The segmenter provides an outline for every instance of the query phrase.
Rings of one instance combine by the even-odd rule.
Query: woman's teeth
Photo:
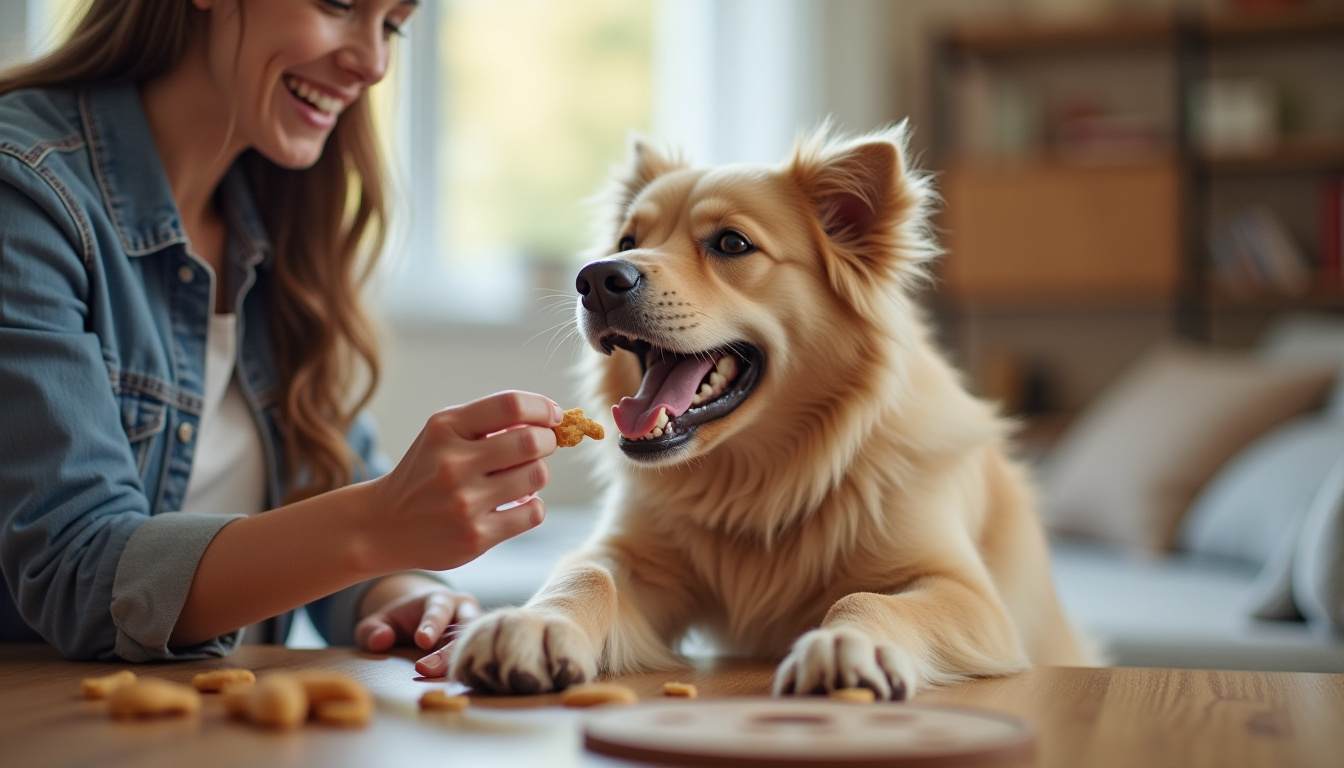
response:
[[[709,374],[706,381],[703,381],[698,392],[692,398],[691,407],[695,407],[717,399],[738,375],[739,367],[737,359],[730,355],[721,357],[716,363],[715,367]],[[646,440],[663,437],[670,421],[666,408],[660,408],[658,417],[650,431],[635,440]]]
[[[330,115],[337,114],[344,105],[343,100],[328,96],[311,87],[304,81],[291,77],[284,80],[290,91],[323,113]]]

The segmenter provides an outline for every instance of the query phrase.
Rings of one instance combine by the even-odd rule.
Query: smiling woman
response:
[[[542,520],[544,505],[534,494],[547,484],[560,406],[541,395],[507,391],[433,414],[407,456],[389,470],[362,410],[378,380],[377,349],[358,295],[382,244],[388,205],[366,92],[386,76],[392,43],[417,8],[414,0],[93,0],[66,42],[43,58],[0,74],[0,337],[0,543],[0,640],[45,639],[70,656],[141,660],[214,656],[230,652],[250,625],[265,639],[283,641],[290,611],[305,604],[328,639],[383,651],[398,641],[436,649],[453,621],[469,618],[476,603],[416,568],[451,569]]]

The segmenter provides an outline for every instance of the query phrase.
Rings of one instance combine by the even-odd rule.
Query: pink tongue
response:
[[[613,409],[615,422],[622,435],[633,440],[648,433],[657,421],[659,407],[667,407],[669,418],[675,418],[686,411],[704,376],[713,366],[713,361],[696,357],[683,357],[665,353],[649,363],[638,393],[633,397],[624,397]]]

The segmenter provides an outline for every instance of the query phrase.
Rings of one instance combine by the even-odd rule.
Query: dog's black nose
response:
[[[613,259],[592,262],[581,269],[576,280],[576,288],[582,299],[582,304],[588,311],[605,314],[614,311],[638,291],[643,277],[642,273],[631,263],[623,260]]]

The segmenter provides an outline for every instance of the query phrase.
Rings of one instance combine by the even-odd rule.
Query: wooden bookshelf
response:
[[[1319,265],[1308,292],[1280,296],[1268,285],[1287,279],[1281,270],[1252,292],[1228,292],[1214,277],[1210,225],[1253,204],[1279,205],[1291,235],[1313,255],[1321,248],[1325,181],[1344,174],[1344,127],[1318,118],[1338,112],[1344,88],[1322,87],[1328,72],[1301,65],[1303,55],[1334,61],[1334,50],[1344,51],[1344,4],[1259,13],[1151,14],[1059,24],[1032,24],[1017,18],[948,29],[934,60],[934,164],[945,201],[938,227],[948,251],[939,268],[935,309],[948,344],[973,370],[996,357],[1013,356],[1050,364],[1049,353],[1071,354],[1082,361],[1060,378],[1080,392],[1078,382],[1138,349],[1140,334],[1173,332],[1194,340],[1246,343],[1277,314],[1301,309],[1344,312],[1344,286],[1330,285]],[[1315,121],[1257,151],[1211,153],[1200,147],[1193,112],[1199,84],[1209,78],[1254,77],[1279,80],[1276,62],[1287,57],[1316,99],[1331,99]],[[1034,108],[1040,124],[1067,113],[1070,102],[1106,106],[1104,90],[1077,92],[1092,72],[1125,84],[1107,117],[1146,119],[1147,142],[1125,144],[1126,133],[1087,135],[1088,123],[1057,122],[1026,147],[984,129],[1009,97],[1020,121],[1023,108]],[[1064,348],[1083,339],[1085,322],[1105,340],[1092,349]],[[1058,346],[1050,349],[1036,334],[1052,322]],[[1259,255],[1247,263],[1248,274],[1268,271]],[[957,120],[960,109],[973,110],[980,123]],[[1022,96],[1036,77],[1042,90]],[[1323,201],[1309,212],[1305,200]],[[1121,119],[1097,126],[1127,126]]]
[[[1317,37],[1331,37],[1344,34],[1344,6],[1307,6],[1285,10],[1238,13],[1214,13],[1203,17],[1196,21],[1198,32],[1203,39],[1215,44],[1296,41]]]
[[[1290,136],[1282,139],[1274,146],[1258,152],[1226,153],[1213,154],[1201,153],[1199,160],[1208,171],[1218,173],[1245,173],[1320,172],[1344,171],[1344,136],[1314,136],[1296,137]]]
[[[959,156],[949,144],[954,133],[946,115],[939,116],[936,148],[945,177],[949,252],[945,283],[952,300],[1059,304],[1079,300],[1143,301],[1173,295],[1187,319],[1206,309],[1235,307],[1239,298],[1212,294],[1202,273],[1207,267],[1204,213],[1208,193],[1217,176],[1291,173],[1312,176],[1344,172],[1344,133],[1286,136],[1262,151],[1212,154],[1196,147],[1188,120],[1193,82],[1207,70],[1204,59],[1226,44],[1257,43],[1281,45],[1334,37],[1344,40],[1344,6],[1304,8],[1235,14],[1225,12],[1193,16],[1152,14],[1045,25],[1015,20],[970,24],[948,32],[938,59],[946,69],[967,58],[1011,55],[1071,59],[1096,51],[1156,51],[1170,58],[1170,70],[1176,79],[1175,140],[1168,156],[1120,159],[1075,168],[1050,151],[1039,151],[1000,165]],[[1125,166],[1170,168],[1161,192],[1123,190],[1125,174],[1113,170]],[[1052,239],[1022,229],[1030,205],[1044,205],[1062,231]],[[1254,306],[1296,306],[1294,299],[1271,300],[1251,299]],[[1095,216],[1087,201],[1104,200],[1112,216]],[[1333,308],[1331,297],[1314,296],[1300,303]],[[936,73],[943,86],[953,81],[956,73]],[[1128,249],[1129,255],[1119,267],[1110,263]],[[946,97],[940,105],[944,114],[953,108]],[[1169,206],[1168,215],[1158,215],[1157,206]]]
[[[1091,21],[1044,26],[1027,22],[992,22],[959,27],[948,33],[947,44],[955,53],[986,56],[1020,54],[1039,55],[1043,53],[1074,53],[1091,50],[1158,46],[1167,45],[1174,41],[1178,26],[1175,16],[1163,14],[1118,18],[1101,24]]]

